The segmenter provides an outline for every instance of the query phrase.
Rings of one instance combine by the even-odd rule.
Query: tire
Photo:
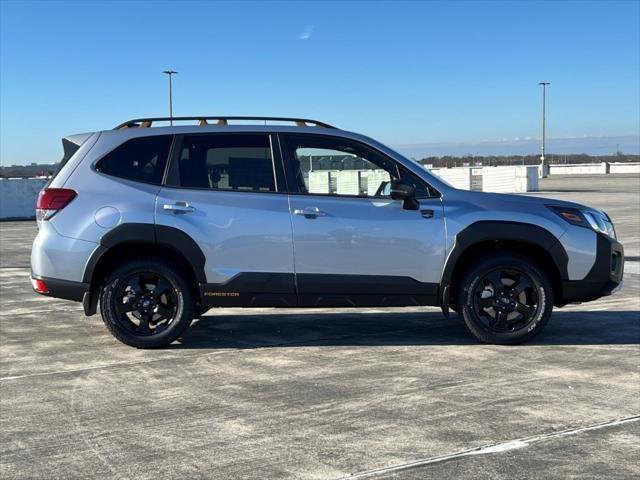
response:
[[[101,291],[100,308],[103,321],[113,336],[123,343],[138,348],[156,348],[168,345],[179,337],[189,326],[194,316],[194,294],[183,273],[175,266],[155,258],[142,258],[127,262],[110,274]]]
[[[554,302],[554,294],[552,284],[544,271],[528,258],[517,254],[497,253],[475,263],[463,274],[457,290],[457,310],[461,315],[467,328],[474,337],[483,343],[508,345],[526,342],[541,332],[550,319]]]

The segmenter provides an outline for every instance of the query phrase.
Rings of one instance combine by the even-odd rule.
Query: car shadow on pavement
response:
[[[290,310],[280,314],[240,312],[235,314],[216,315],[212,309],[208,314],[193,323],[180,342],[172,344],[169,348],[178,349],[234,349],[294,346],[389,346],[412,345],[472,345],[477,343],[465,327],[462,321],[455,313],[447,320],[440,312],[338,312],[308,312],[294,313]],[[527,345],[575,345],[640,344],[640,311],[556,311],[544,331]]]

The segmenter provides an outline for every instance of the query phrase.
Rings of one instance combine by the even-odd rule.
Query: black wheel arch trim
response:
[[[94,251],[88,261],[83,274],[83,282],[91,283],[97,265],[103,255],[116,246],[129,243],[145,243],[158,245],[175,250],[186,258],[199,282],[206,283],[206,276],[204,268],[206,259],[201,249],[191,237],[182,231],[176,228],[160,225],[137,223],[127,223],[118,226],[106,233],[101,239],[100,244]]]
[[[481,243],[492,241],[514,241],[533,244],[547,251],[553,260],[562,280],[566,280],[568,276],[568,255],[556,236],[547,230],[539,226],[531,224],[511,221],[478,221],[468,226],[457,234],[455,244],[446,261],[441,281],[441,285],[451,285],[455,268],[458,261],[467,249]]]

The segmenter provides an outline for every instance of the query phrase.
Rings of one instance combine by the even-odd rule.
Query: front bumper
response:
[[[583,280],[562,281],[561,304],[576,302],[585,302],[609,295],[619,290],[622,283],[624,264],[624,250],[622,244],[602,234],[597,234],[596,257],[594,264]]]

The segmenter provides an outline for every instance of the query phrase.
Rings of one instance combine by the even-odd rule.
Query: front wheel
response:
[[[194,301],[191,289],[180,269],[154,258],[143,259],[128,262],[113,272],[106,281],[101,293],[101,300],[100,304],[103,321],[113,336],[125,344],[139,348],[154,348],[168,345],[180,336],[190,324],[194,316]]]
[[[554,301],[552,285],[545,273],[528,258],[514,254],[494,254],[489,257],[472,265],[463,276],[459,285],[457,296],[457,307],[463,318],[467,328],[482,343],[502,344],[515,344],[528,341],[541,331],[548,322],[552,311]]]

